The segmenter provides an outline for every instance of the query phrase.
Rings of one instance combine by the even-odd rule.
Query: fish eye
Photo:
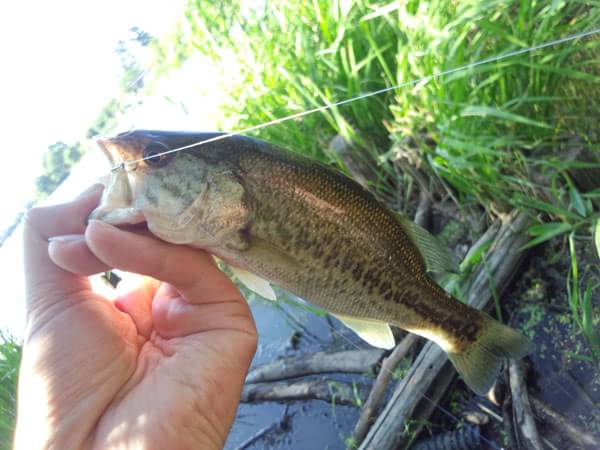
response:
[[[143,151],[143,158],[146,164],[152,167],[161,167],[165,165],[172,157],[174,153],[166,154],[162,154],[170,150],[167,146],[162,143],[158,142],[152,142],[145,147]]]

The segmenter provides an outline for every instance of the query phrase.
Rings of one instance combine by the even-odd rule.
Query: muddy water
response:
[[[529,357],[528,388],[530,393],[567,418],[570,422],[583,430],[595,434],[600,440],[600,369],[591,352],[589,344],[580,331],[569,308],[569,300],[566,290],[569,261],[568,253],[558,258],[552,256],[559,254],[561,248],[549,245],[536,251],[527,259],[520,276],[506,297],[506,307],[512,314],[512,323],[521,329],[533,339],[536,349]],[[580,268],[592,284],[600,283],[600,275],[598,261],[591,248],[578,248]],[[541,423],[539,427],[543,435],[561,448],[590,448],[582,445],[574,447],[574,442],[565,439],[564,430]],[[592,296],[593,307],[598,308],[600,299],[597,287]],[[596,330],[600,329],[599,317],[595,315]]]
[[[336,405],[317,400],[308,400],[283,403],[269,402],[240,405],[235,422],[228,439],[225,448],[229,450],[240,449],[346,449],[344,440],[351,435],[353,427],[359,416],[359,410],[351,406]],[[250,304],[259,332],[258,350],[253,361],[253,366],[270,362],[283,357],[292,357],[314,352],[364,348],[369,346],[337,322],[315,314],[298,305],[282,302],[274,303],[258,299],[250,299]],[[372,380],[363,376],[333,375],[327,378],[350,381],[354,380],[369,384]],[[250,445],[242,446],[250,439],[265,429],[269,429]]]

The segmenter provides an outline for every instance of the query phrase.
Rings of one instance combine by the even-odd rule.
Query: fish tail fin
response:
[[[532,344],[528,337],[497,321],[485,313],[481,313],[483,317],[483,325],[478,339],[462,351],[457,353],[448,352],[448,356],[458,372],[469,387],[479,395],[485,395],[492,386],[496,379],[502,363],[505,358],[520,358],[528,354],[532,348]]]

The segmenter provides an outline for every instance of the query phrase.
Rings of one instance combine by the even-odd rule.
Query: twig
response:
[[[513,414],[511,406],[512,401],[511,394],[508,389],[502,404],[502,417],[500,421],[502,422],[508,439],[509,444],[509,448],[519,450],[520,446],[518,445],[513,424]],[[498,420],[497,417],[492,415],[492,417]]]
[[[452,413],[442,407],[439,406],[440,401],[456,376],[456,371],[450,362],[446,360],[446,362],[439,372],[435,382],[431,384],[426,393],[427,400],[419,402],[412,414],[413,423],[417,425],[412,427],[412,432],[406,440],[407,445],[412,445],[413,439],[417,437],[419,431],[433,413],[436,408],[446,415],[452,416]],[[492,450],[501,450],[492,443],[489,443]]]
[[[359,150],[355,143],[346,141],[341,135],[336,135],[331,141],[329,145],[329,150],[336,154],[344,164],[353,178],[362,185],[367,188],[374,181],[378,179],[378,175],[377,162],[369,151],[363,148]]]
[[[426,176],[419,169],[415,167],[406,160],[400,159],[395,162],[400,168],[404,172],[410,174],[413,178],[419,185],[421,192],[424,192],[431,200],[432,196],[430,191],[429,184]]]
[[[284,382],[250,384],[246,384],[243,389],[241,397],[241,403],[248,403],[258,401],[279,401],[302,400],[320,400],[344,405],[359,406],[368,395],[368,387],[361,384],[351,384],[339,381],[321,380],[312,380],[292,383]]]
[[[534,396],[530,397],[532,407],[538,416],[542,417],[555,428],[566,434],[571,441],[580,445],[586,446],[586,448],[595,449],[600,448],[600,439],[592,434],[583,430],[574,424],[567,418],[553,409],[552,407]]]
[[[276,361],[256,367],[249,373],[246,379],[246,383],[252,383],[265,382],[292,378],[315,374],[332,372],[355,373],[366,373],[380,361],[386,350],[378,349],[370,349],[368,350],[354,350],[331,353],[321,352],[310,354],[297,358],[280,359]]]
[[[479,409],[498,422],[504,426],[509,443],[508,448],[517,450],[520,448],[516,442],[512,425],[513,421],[512,417],[511,398],[510,390],[509,392],[508,390],[502,402],[502,409],[501,407],[502,417],[482,402],[478,401],[475,403]],[[559,450],[554,444],[544,437],[540,437],[546,447],[552,450]]]
[[[286,405],[282,414],[279,420],[266,427],[265,427],[260,430],[255,434],[238,446],[235,450],[244,450],[260,439],[267,434],[278,429],[282,429],[288,417],[287,415],[289,406]]]
[[[418,336],[409,333],[395,348],[393,352],[384,361],[375,382],[363,407],[353,433],[353,442],[362,442],[368,430],[375,412],[379,406],[380,402],[397,366],[410,350],[418,341]]]
[[[431,210],[432,202],[429,194],[426,190],[421,189],[419,197],[419,201],[415,215],[414,222],[418,225],[426,229],[429,229],[429,225],[431,214]]]
[[[525,384],[524,377],[524,368],[522,360],[510,360],[509,367],[509,377],[512,396],[512,402],[514,414],[513,418],[517,425],[524,440],[525,447],[529,449],[539,450],[543,450],[542,444],[535,422],[531,408],[529,397]]]

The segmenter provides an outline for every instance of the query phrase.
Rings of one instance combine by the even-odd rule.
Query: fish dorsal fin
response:
[[[275,293],[269,282],[258,276],[246,270],[233,266],[229,265],[231,270],[238,280],[244,284],[249,289],[264,298],[275,302],[277,298]]]
[[[424,260],[427,271],[434,272],[458,272],[458,268],[452,256],[446,248],[440,243],[438,239],[423,228],[404,217],[398,215],[399,221],[411,240],[419,250]]]
[[[371,345],[379,348],[390,349],[395,346],[395,340],[389,325],[384,322],[356,318],[354,317],[332,314],[346,326],[354,331],[361,338]]]

